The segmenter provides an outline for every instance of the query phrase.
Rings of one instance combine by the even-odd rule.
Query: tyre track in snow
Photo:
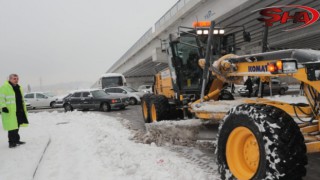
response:
[[[38,170],[45,155],[49,146],[50,146],[51,142],[51,137],[49,137],[49,139],[47,143],[41,156],[37,165],[33,174],[33,179],[35,179],[36,175]]]

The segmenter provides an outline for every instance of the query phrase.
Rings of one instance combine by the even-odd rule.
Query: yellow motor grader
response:
[[[142,112],[146,123],[155,122],[167,119],[182,119],[192,116],[205,120],[211,120],[220,121],[217,145],[217,155],[218,169],[222,179],[239,179],[243,180],[254,179],[300,179],[306,175],[307,153],[320,152],[320,52],[312,50],[294,49],[269,52],[239,56],[234,55],[236,48],[234,38],[236,33],[243,32],[245,42],[250,40],[250,34],[243,29],[232,34],[225,34],[227,27],[223,28],[219,27],[213,22],[195,22],[193,28],[179,27],[179,37],[170,36],[167,50],[169,57],[169,67],[155,75],[154,95],[144,95],[142,102]],[[269,82],[271,78],[289,76],[303,83],[304,94],[308,103],[288,103],[261,98],[249,99],[239,99],[235,100],[229,92],[225,90],[225,83],[243,84],[243,78],[250,76],[260,77],[261,81]],[[228,54],[221,54],[225,50]]]

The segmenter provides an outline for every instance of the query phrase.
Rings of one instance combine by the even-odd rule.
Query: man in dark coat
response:
[[[251,98],[251,95],[253,91],[253,84],[251,78],[252,77],[248,77],[244,84],[245,86],[246,84],[246,90],[248,90],[248,96],[246,97]]]

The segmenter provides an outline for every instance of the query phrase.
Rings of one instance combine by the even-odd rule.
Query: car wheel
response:
[[[69,104],[65,104],[64,106],[65,112],[72,111],[73,111],[73,107]]]
[[[137,100],[136,99],[132,97],[132,99],[131,97],[129,101],[130,105],[136,105],[137,104]]]
[[[109,112],[111,109],[110,105],[107,103],[103,103],[101,106],[101,110],[104,112]]]
[[[56,101],[55,103],[54,101],[50,103],[50,107],[53,108],[55,108]]]
[[[234,100],[234,98],[232,94],[228,91],[226,90],[225,90],[221,91],[221,92],[218,99],[221,100]]]
[[[283,88],[281,88],[279,92],[280,95],[284,95],[285,93],[285,89]]]

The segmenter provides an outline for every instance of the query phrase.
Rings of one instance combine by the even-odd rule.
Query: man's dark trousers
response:
[[[20,141],[20,137],[18,133],[19,131],[19,129],[15,129],[15,130],[8,131],[8,136],[10,145],[11,144],[15,144]]]

